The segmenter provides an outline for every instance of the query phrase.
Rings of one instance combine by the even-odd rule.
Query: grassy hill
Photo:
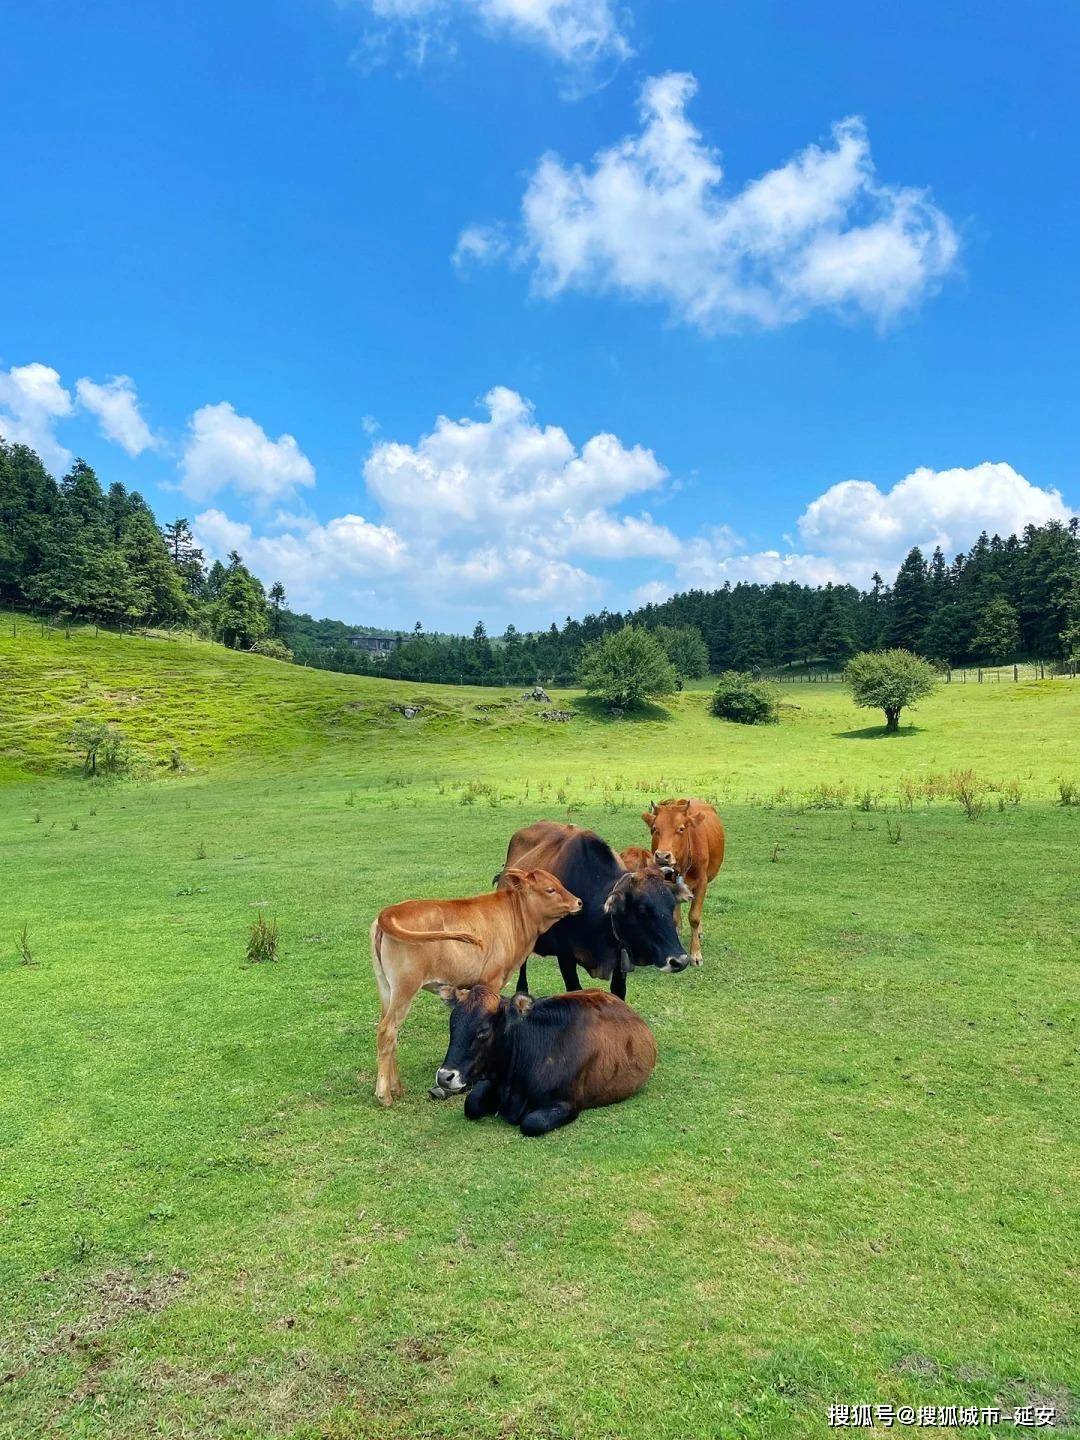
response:
[[[785,686],[782,724],[752,731],[714,721],[697,691],[636,722],[609,722],[575,694],[554,697],[576,719],[553,725],[513,694],[415,686],[314,672],[182,641],[46,631],[21,623],[0,638],[0,1035],[0,1434],[135,1440],[151,1435],[258,1440],[673,1440],[824,1435],[831,1400],[920,1405],[1053,1403],[1074,1435],[1080,1384],[1075,1338],[1076,1014],[1079,807],[1060,805],[1059,778],[1079,775],[1080,682],[950,687],[890,740],[833,685]],[[424,1094],[447,1043],[445,1010],[422,994],[401,1034],[406,1101],[388,1113],[373,1105],[375,1000],[366,930],[381,905],[414,894],[468,894],[486,888],[517,825],[567,813],[620,845],[643,839],[642,802],[666,790],[714,796],[729,828],[729,858],[705,908],[705,966],[677,976],[634,973],[628,995],[658,1035],[660,1067],[642,1095],[533,1144],[495,1121],[476,1126]],[[86,783],[64,738],[80,714],[113,720],[140,758],[139,779]],[[278,963],[245,964],[247,930],[260,910],[279,922]],[[982,811],[969,821],[943,776],[974,770]],[[529,967],[534,991],[558,988],[553,964]],[[392,707],[420,700],[413,721]]]

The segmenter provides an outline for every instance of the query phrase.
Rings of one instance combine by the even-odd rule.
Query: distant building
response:
[[[352,647],[362,650],[376,658],[385,658],[396,649],[400,641],[401,637],[389,634],[364,634],[358,633],[348,636],[348,642]]]

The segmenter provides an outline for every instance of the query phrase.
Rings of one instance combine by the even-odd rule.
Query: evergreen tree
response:
[[[271,634],[276,638],[280,636],[281,624],[281,612],[286,600],[286,593],[284,585],[280,581],[276,581],[271,586],[268,597],[270,609],[269,622]]]
[[[1019,644],[1019,626],[1016,611],[1007,600],[1000,596],[988,601],[979,616],[971,646],[977,658],[991,664],[1000,664],[1014,657]]]
[[[131,602],[134,608],[146,607],[140,618],[165,624],[181,623],[190,618],[191,607],[180,575],[174,566],[164,540],[148,509],[141,505],[131,511],[125,526],[120,550],[131,580]]]
[[[215,625],[224,643],[235,648],[249,648],[254,642],[267,634],[268,626],[264,589],[261,584],[244,566],[237,552],[233,551],[228,558],[230,562],[221,585],[220,594],[213,607]]]
[[[818,655],[834,668],[843,664],[854,651],[854,637],[841,592],[829,583],[822,593],[816,641]]]
[[[887,629],[888,644],[892,647],[918,652],[929,615],[929,595],[926,564],[920,548],[914,547],[908,554],[898,572],[891,596]]]
[[[179,575],[188,596],[200,597],[205,585],[204,554],[196,544],[186,516],[178,518],[164,526],[163,535],[172,564]]]

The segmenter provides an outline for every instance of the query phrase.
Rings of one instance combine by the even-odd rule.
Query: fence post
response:
[[[1014,683],[1018,681],[1018,667],[1014,662],[1013,669],[1013,677]]]

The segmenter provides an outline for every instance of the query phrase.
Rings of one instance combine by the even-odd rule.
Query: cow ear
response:
[[[524,888],[527,877],[522,870],[515,868],[507,868],[502,873],[500,879],[501,887],[505,890],[520,890]]]
[[[531,996],[524,994],[515,994],[512,998],[510,1003],[512,1008],[520,1015],[524,1016],[532,1008],[534,1001]]]
[[[634,877],[632,873],[628,872],[621,877],[615,884],[604,903],[603,910],[605,914],[610,914],[615,907],[623,905],[627,893],[633,881]]]
[[[654,818],[653,812],[651,811],[642,812],[641,818],[647,826],[651,829],[653,828]]]
[[[453,986],[444,984],[439,986],[436,992],[442,1001],[449,1006],[453,1006],[459,998],[458,990]]]

